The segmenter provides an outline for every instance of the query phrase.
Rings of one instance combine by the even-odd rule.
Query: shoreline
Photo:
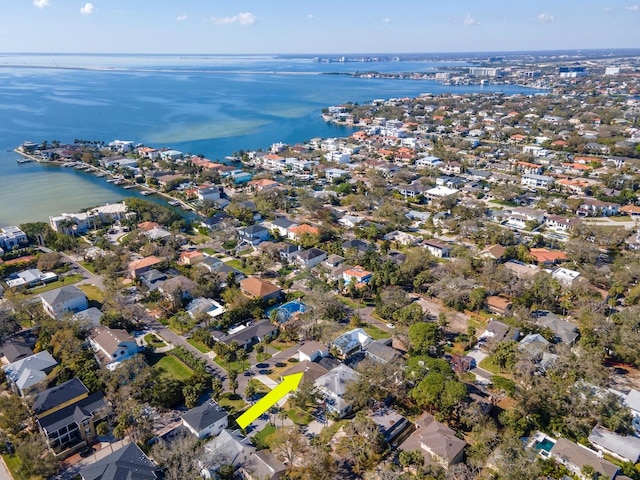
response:
[[[139,192],[144,191],[148,191],[165,199],[169,202],[179,202],[178,206],[169,205],[169,208],[179,208],[183,210],[194,214],[201,218],[205,217],[202,213],[194,207],[183,200],[172,196],[167,193],[150,187],[126,180],[120,184],[115,184],[112,182],[106,182],[127,191],[136,188]],[[35,162],[44,165],[50,165],[60,167],[68,161],[49,160],[45,160],[39,157],[24,152],[17,147],[12,150],[18,154]],[[104,178],[113,179],[118,178],[111,172],[105,169],[81,162],[88,166],[93,170],[81,170],[85,173],[104,173]],[[124,186],[131,186],[128,189]],[[143,198],[147,196],[141,195]]]

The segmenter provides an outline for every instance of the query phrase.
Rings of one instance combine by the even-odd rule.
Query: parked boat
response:
[[[180,204],[180,202],[176,200],[173,200],[168,202],[168,204],[171,206],[179,206]]]
[[[33,161],[32,159],[27,158],[23,158],[21,159],[17,159],[16,162],[20,164],[29,163]]]
[[[146,196],[153,194],[154,192],[146,190],[141,192],[140,191],[141,195]]]

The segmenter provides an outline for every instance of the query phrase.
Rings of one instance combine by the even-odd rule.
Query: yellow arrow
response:
[[[271,408],[275,404],[287,394],[292,391],[296,390],[302,378],[303,372],[289,375],[283,377],[282,382],[278,385],[240,416],[236,421],[243,430],[250,424]]]

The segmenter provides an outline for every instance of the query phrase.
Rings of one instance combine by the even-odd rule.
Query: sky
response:
[[[0,0],[0,52],[121,53],[265,54],[272,53],[398,53],[459,52],[616,48],[640,48],[640,0],[508,0],[233,0],[79,0]]]

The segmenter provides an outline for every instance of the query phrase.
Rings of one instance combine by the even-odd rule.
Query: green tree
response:
[[[440,343],[442,339],[442,332],[435,323],[419,322],[410,326],[408,330],[409,341],[412,354],[419,355],[423,355],[428,354],[436,356],[440,349]]]

